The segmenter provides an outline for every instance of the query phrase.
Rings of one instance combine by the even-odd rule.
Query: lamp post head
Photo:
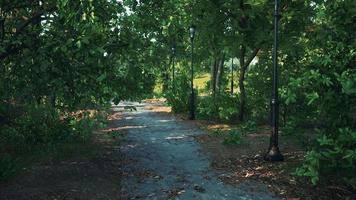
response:
[[[195,36],[196,29],[195,25],[191,25],[189,29],[190,37],[191,40],[193,40]]]
[[[176,53],[176,49],[174,45],[171,49],[172,53],[172,55],[175,55]]]

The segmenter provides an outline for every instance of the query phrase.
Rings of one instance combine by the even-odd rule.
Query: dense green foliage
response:
[[[306,157],[306,160],[302,167],[298,168],[296,171],[296,175],[306,176],[310,177],[313,184],[315,184],[324,177],[320,175],[328,174],[332,176],[336,179],[342,177],[344,181],[349,183],[354,186],[356,186],[356,180],[354,174],[349,172],[354,172],[356,169],[355,165],[356,153],[355,146],[356,132],[349,129],[350,128],[342,129],[340,128],[337,132],[325,134],[318,135],[317,143],[313,150],[309,151]]]
[[[172,111],[176,113],[186,113],[189,111],[190,91],[190,85],[188,79],[185,75],[181,75],[181,76],[176,77],[175,81],[171,86],[170,90],[166,92],[165,96],[169,105],[172,107]]]
[[[353,148],[356,141],[352,136],[355,131],[356,94],[355,47],[355,38],[353,32],[355,25],[354,4],[351,0],[339,1],[281,1],[280,38],[279,58],[280,74],[280,123],[284,134],[308,140],[303,142],[309,151],[303,166],[297,170],[297,175],[310,177],[315,185],[321,177],[335,176],[341,181],[346,179],[349,184],[355,181],[346,173],[340,173],[340,168],[344,171],[354,171],[355,159]],[[238,121],[251,121],[255,124],[265,124],[270,122],[270,107],[272,64],[271,56],[273,21],[273,2],[257,0],[225,1],[207,1],[183,1],[172,6],[182,10],[181,15],[175,13],[166,19],[175,19],[177,24],[185,23],[186,31],[191,24],[197,25],[197,34],[195,40],[196,48],[194,64],[196,74],[210,73],[211,79],[207,88],[199,98],[197,104],[198,118],[211,119],[236,123]],[[235,73],[235,91],[234,95],[229,95],[230,63],[232,57],[238,65]],[[186,46],[186,54],[190,56],[190,45],[187,30],[185,41],[181,41],[180,45]],[[164,42],[169,47],[171,40],[181,40],[181,34]],[[183,63],[191,60],[180,57],[183,67],[189,69],[190,65]],[[173,5],[163,3],[156,6],[168,7]],[[183,94],[176,94],[177,99]],[[168,102],[175,99],[171,97]],[[180,91],[185,94],[186,90]]]
[[[92,113],[89,111],[85,111],[78,113],[68,113],[65,115],[61,115],[60,111],[55,110],[51,107],[44,105],[27,105],[21,108],[21,112],[10,122],[1,126],[0,137],[0,151],[1,155],[0,162],[0,180],[8,178],[21,169],[18,157],[24,156],[39,151],[56,151],[57,144],[73,144],[86,142],[90,137],[93,130],[103,126],[105,122],[105,113]],[[8,110],[14,112],[14,110]]]
[[[85,114],[78,115],[75,113],[86,113],[87,109],[103,110],[112,101],[117,102],[124,99],[140,99],[149,94],[153,89],[155,78],[151,69],[144,64],[146,58],[136,52],[146,41],[141,33],[131,27],[132,18],[121,3],[106,0],[82,1],[63,0],[59,1],[42,1],[0,0],[0,7],[0,173],[0,179],[8,177],[13,173],[17,158],[29,153],[41,146],[52,148],[58,144],[84,140],[88,139],[94,127],[98,124],[96,117]]]
[[[198,104],[198,117],[204,119],[209,119],[219,121],[227,122],[231,122],[236,121],[237,111],[237,97],[233,96],[226,92],[222,92],[211,96],[204,96],[199,99]]]
[[[124,51],[131,51],[136,48],[135,43],[136,38],[127,38],[132,32],[129,27],[117,28],[128,20],[117,16],[125,14],[123,6],[113,1],[106,1],[33,1],[29,2],[17,1],[2,1],[1,14],[2,23],[1,44],[1,54],[2,70],[0,79],[1,87],[1,101],[32,102],[50,101],[58,108],[65,108],[74,110],[78,108],[100,103],[105,103],[114,98],[118,100],[133,98],[145,91],[149,91],[151,78],[148,70],[144,70],[143,66],[133,62],[137,55],[125,55]]]

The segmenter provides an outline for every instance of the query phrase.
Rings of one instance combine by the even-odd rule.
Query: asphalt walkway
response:
[[[121,152],[123,159],[121,166],[122,176],[122,199],[175,199],[192,200],[196,199],[207,200],[222,200],[226,199],[230,200],[259,200],[278,199],[268,191],[266,186],[260,183],[248,181],[235,186],[224,184],[219,178],[224,172],[214,170],[210,166],[210,160],[208,156],[202,152],[199,144],[195,141],[193,136],[205,133],[189,121],[179,120],[167,113],[160,113],[146,109],[151,104],[146,104],[130,103],[126,102],[113,109],[122,109],[126,107],[122,120],[119,120],[117,125],[119,129],[124,130],[126,133],[121,144]],[[135,106],[137,110],[130,111],[127,106]]]

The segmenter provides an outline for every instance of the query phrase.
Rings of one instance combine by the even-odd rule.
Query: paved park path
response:
[[[225,199],[238,200],[259,199],[263,200],[278,199],[268,191],[266,186],[256,182],[243,182],[236,186],[224,184],[219,178],[224,172],[214,170],[210,166],[210,161],[208,156],[202,152],[199,144],[195,141],[194,136],[205,133],[189,121],[180,120],[167,113],[161,113],[147,109],[150,104],[127,103],[120,105],[113,109],[122,109],[123,106],[132,105],[136,107],[138,111],[125,111],[122,119],[117,122],[117,127],[126,132],[121,145],[121,152],[123,159],[121,166],[122,176],[122,199],[177,199],[192,200],[196,199],[207,200],[221,200]]]

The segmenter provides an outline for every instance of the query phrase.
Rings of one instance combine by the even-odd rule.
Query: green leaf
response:
[[[307,105],[311,105],[314,101],[318,99],[319,97],[318,93],[314,92],[310,94],[307,94],[307,97],[308,101]]]
[[[107,76],[106,73],[101,74],[99,77],[98,76],[96,80],[99,82],[101,82],[105,79],[106,79]]]

